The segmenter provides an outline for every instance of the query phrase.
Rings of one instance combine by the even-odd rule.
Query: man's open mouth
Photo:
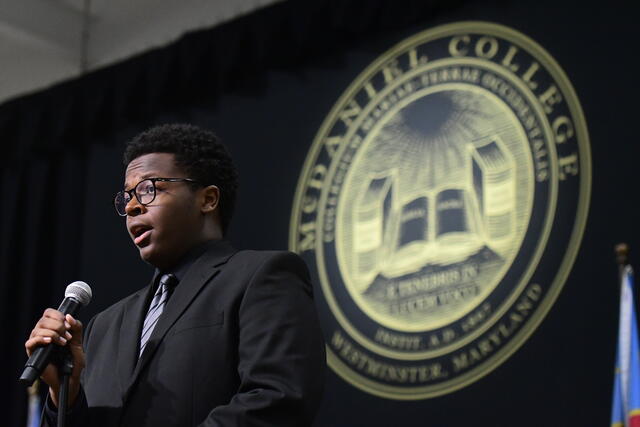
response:
[[[134,239],[134,244],[139,245],[145,241],[149,237],[151,233],[152,227],[142,224],[138,224],[140,225],[135,225],[130,228],[130,232]]]

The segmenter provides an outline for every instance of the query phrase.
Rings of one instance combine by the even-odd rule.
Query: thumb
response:
[[[69,333],[71,334],[71,338],[67,344],[74,360],[74,367],[72,377],[78,378],[85,365],[85,358],[83,348],[83,326],[81,322],[70,315],[68,313],[65,317],[66,323],[69,323]]]
[[[69,341],[69,345],[74,346],[82,346],[83,338],[83,327],[82,322],[74,318],[69,313],[65,317],[66,322],[69,326],[68,330],[72,336]]]

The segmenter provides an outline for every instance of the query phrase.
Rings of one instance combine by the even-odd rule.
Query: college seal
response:
[[[586,220],[590,189],[590,153],[586,124],[577,97],[563,70],[541,46],[522,34],[504,26],[482,22],[459,22],[423,31],[393,47],[363,71],[338,100],[317,133],[298,182],[290,229],[290,248],[305,258],[320,289],[316,296],[326,337],[328,365],[342,378],[366,392],[392,399],[423,399],[454,391],[488,374],[520,347],[547,313],[562,288],[577,253]]]

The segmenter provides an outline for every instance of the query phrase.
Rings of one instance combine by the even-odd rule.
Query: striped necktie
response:
[[[139,357],[141,356],[155,326],[159,318],[163,311],[171,292],[177,283],[177,278],[171,274],[164,274],[160,279],[158,288],[154,296],[144,321],[140,341],[140,348]]]

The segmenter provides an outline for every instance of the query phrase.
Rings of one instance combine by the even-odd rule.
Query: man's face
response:
[[[135,197],[126,206],[126,216],[127,229],[143,260],[161,269],[170,268],[187,251],[202,240],[202,227],[204,219],[198,205],[197,194],[187,182],[156,182],[156,198],[146,206],[141,205]],[[130,190],[145,178],[191,178],[175,165],[173,153],[151,153],[140,156],[129,163],[125,176],[125,189]]]

